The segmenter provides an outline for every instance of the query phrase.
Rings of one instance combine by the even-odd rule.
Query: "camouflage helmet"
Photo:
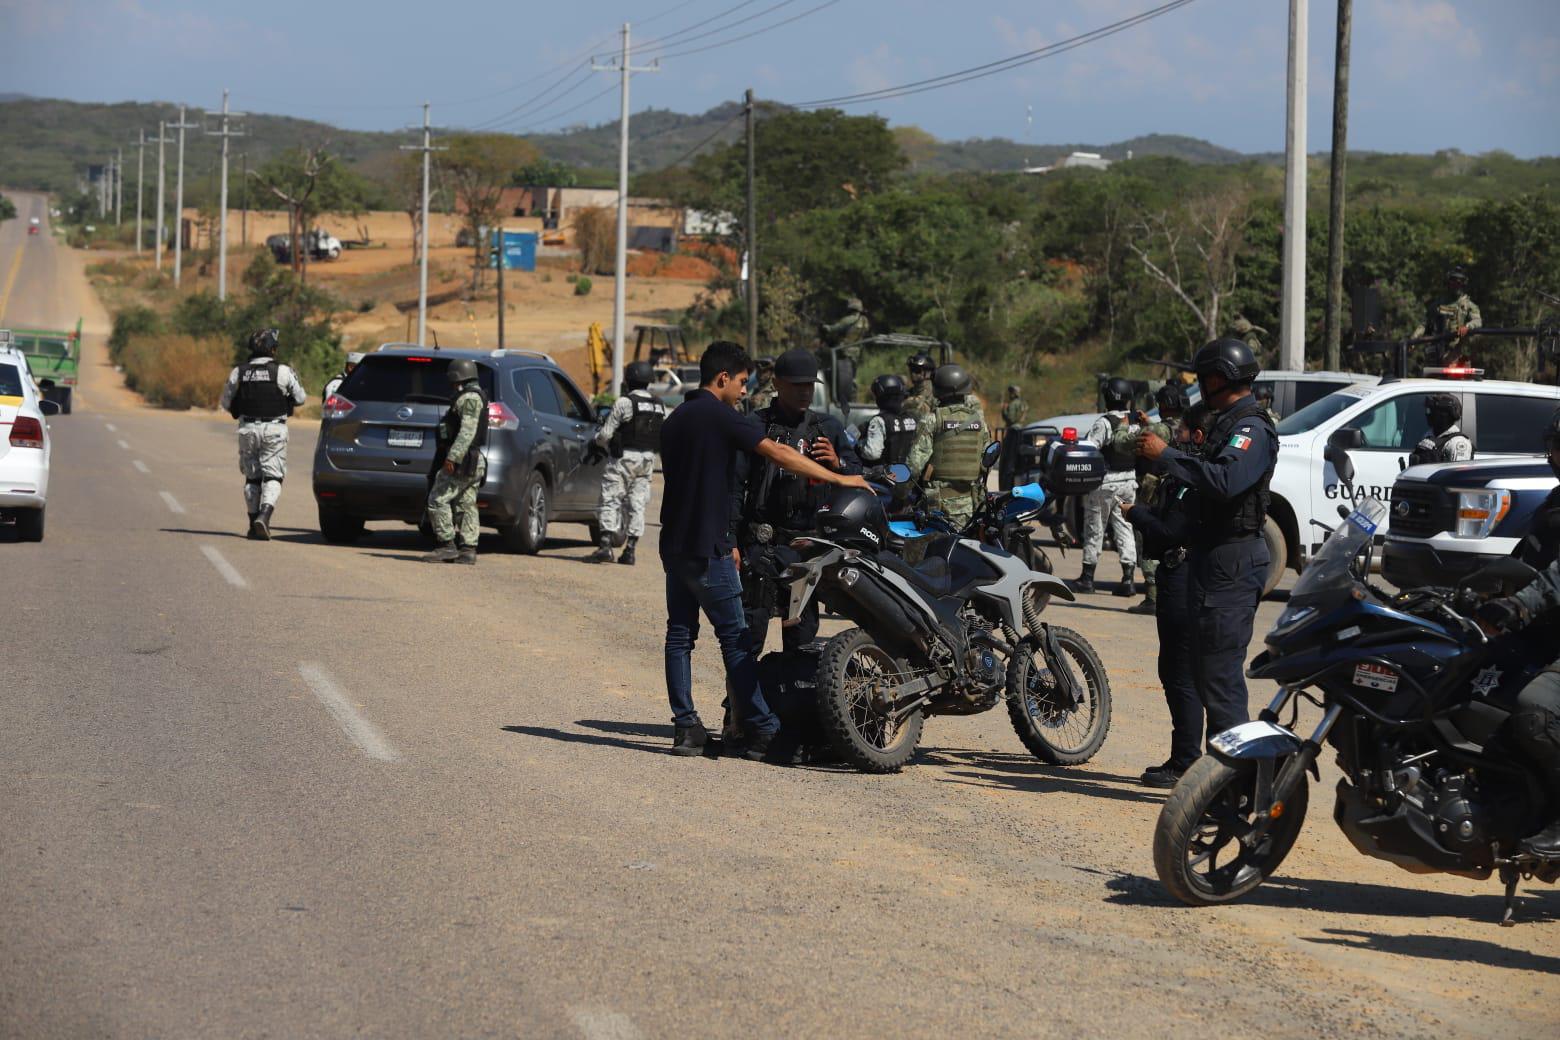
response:
[[[639,360],[625,366],[624,373],[624,381],[631,390],[645,389],[653,379],[654,371],[649,361]]]
[[[445,374],[448,382],[453,386],[459,386],[478,379],[478,371],[475,362],[469,359],[456,359],[449,364]]]
[[[1018,398],[1021,394],[1021,388],[1016,384],[1009,384],[1006,390],[1007,397],[1011,400]]]
[[[864,310],[863,304],[859,297],[852,296],[846,300],[845,306],[847,313],[861,314]]]
[[[1244,335],[1250,332],[1254,329],[1254,325],[1243,315],[1237,315],[1231,326],[1234,331],[1239,334]]]
[[[277,351],[279,340],[278,330],[274,328],[265,328],[257,331],[250,336],[248,344],[251,355],[258,356],[274,356]]]
[[[764,355],[755,358],[755,367],[758,374],[762,375],[770,373],[774,370],[775,358],[770,355]]]

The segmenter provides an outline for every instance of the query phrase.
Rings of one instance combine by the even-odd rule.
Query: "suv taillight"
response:
[[[325,419],[340,419],[348,415],[355,407],[355,403],[339,394],[331,394],[322,405],[322,414]]]
[[[42,423],[37,419],[27,416],[18,416],[14,422],[9,440],[10,444],[15,447],[40,449],[44,447],[44,429]]]
[[[488,404],[488,425],[490,430],[514,430],[518,428],[519,424],[518,416],[503,403],[499,401],[493,401]]]

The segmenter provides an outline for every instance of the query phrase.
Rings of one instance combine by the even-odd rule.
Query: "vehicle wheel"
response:
[[[592,545],[599,545],[602,532],[600,525],[592,520],[588,525],[589,535]],[[613,548],[621,548],[627,541],[627,532],[623,528],[613,533],[611,544]]]
[[[44,539],[45,519],[45,510],[41,508],[36,510],[27,509],[19,511],[16,515],[16,528],[19,540],[26,542],[40,542]]]
[[[1288,549],[1282,530],[1274,519],[1270,516],[1265,519],[1262,536],[1270,555],[1270,562],[1263,589],[1263,597],[1270,595],[1277,587],[1287,566]]]
[[[549,519],[549,490],[545,476],[539,471],[534,471],[527,480],[522,493],[519,512],[515,523],[501,529],[504,544],[510,551],[530,555],[536,554],[545,544]]]
[[[1022,650],[1010,659],[1006,700],[1011,723],[1026,748],[1040,760],[1054,765],[1076,765],[1087,761],[1097,753],[1108,733],[1111,717],[1111,693],[1105,669],[1091,645],[1079,632],[1053,624],[1049,629],[1063,661],[1048,662],[1040,646],[1026,642]],[[1081,702],[1075,704],[1063,694],[1054,671],[1065,666],[1076,683],[1081,683]]]
[[[1191,906],[1205,906],[1235,901],[1258,887],[1282,862],[1292,848],[1303,824],[1308,802],[1308,780],[1303,774],[1283,813],[1255,847],[1247,847],[1242,840],[1252,829],[1252,805],[1257,772],[1254,765],[1236,766],[1206,754],[1187,770],[1163,807],[1154,834],[1153,853],[1156,870],[1162,883],[1175,898]]]
[[[318,507],[318,518],[321,534],[327,541],[336,544],[351,544],[357,542],[364,534],[366,525],[364,519],[344,514],[337,511]]]
[[[905,677],[906,669],[863,630],[854,627],[835,636],[826,645],[819,661],[817,684],[820,718],[834,748],[847,762],[866,773],[898,772],[914,753],[925,721],[921,709],[896,722],[871,706],[870,699],[874,686],[886,682],[897,684]]]
[[[332,260],[338,259],[340,255],[340,248],[331,248],[328,253],[328,258]]]

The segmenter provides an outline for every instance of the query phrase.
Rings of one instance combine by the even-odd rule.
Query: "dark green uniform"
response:
[[[973,398],[936,406],[928,422],[922,423],[907,463],[913,474],[921,474],[930,462],[931,474],[926,486],[931,504],[941,509],[955,525],[961,528],[970,522],[984,489],[978,487],[982,452],[991,438],[982,411]]]

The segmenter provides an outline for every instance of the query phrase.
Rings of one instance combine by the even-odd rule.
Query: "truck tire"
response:
[[[45,509],[40,508],[36,510],[22,510],[17,514],[16,523],[16,528],[19,540],[25,542],[43,542],[45,525]]]
[[[1278,586],[1287,566],[1288,548],[1283,532],[1276,521],[1270,516],[1265,519],[1262,536],[1270,555],[1270,561],[1262,593],[1264,598],[1272,593]]]
[[[365,532],[365,521],[361,518],[348,515],[319,506],[318,511],[318,520],[322,536],[329,542],[336,544],[352,544],[357,542]]]
[[[59,402],[61,409],[61,414],[68,415],[72,413],[73,401],[73,388],[67,387],[61,390],[59,396]]]

